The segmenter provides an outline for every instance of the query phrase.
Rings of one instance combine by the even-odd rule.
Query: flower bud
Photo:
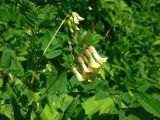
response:
[[[46,69],[50,72],[52,72],[52,68],[51,64],[46,64]]]
[[[78,13],[74,12],[72,12],[72,16],[74,17],[78,15]]]
[[[75,25],[73,25],[73,28],[76,32],[76,30],[79,31],[80,29]]]
[[[31,28],[27,30],[26,29],[26,33],[31,36],[33,35],[33,32]]]
[[[75,67],[72,67],[72,69],[76,76],[79,81],[84,81],[83,77],[82,76]]]
[[[68,27],[72,27],[72,24],[70,20],[67,20],[67,23]]]
[[[91,53],[91,55],[92,53],[94,57],[99,64],[102,64],[106,62],[108,58],[107,57],[103,58],[99,55],[93,46],[91,46],[88,48]]]
[[[74,23],[79,24],[79,21],[81,21],[85,19],[78,14],[79,13],[73,12],[72,11],[72,15],[74,19]]]
[[[75,16],[73,21],[74,21],[75,24],[79,24],[79,19]]]
[[[69,29],[71,33],[74,33],[74,31],[72,27],[69,28]]]
[[[91,12],[93,9],[90,5],[88,8]]]
[[[85,20],[84,19],[83,17],[79,16],[78,15],[78,20],[81,21]]]
[[[86,49],[86,54],[89,58],[89,66],[94,69],[100,69],[101,65],[95,61],[93,57],[92,56],[91,51],[90,53],[89,49]]]
[[[85,19],[78,14],[79,13],[73,12],[72,11],[72,16],[75,17],[80,21],[84,20]]]
[[[86,81],[89,83],[93,82],[89,79]]]
[[[74,20],[72,16],[70,16],[69,19],[69,21],[73,22]]]

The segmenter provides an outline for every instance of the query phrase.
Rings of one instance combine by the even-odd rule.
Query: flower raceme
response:
[[[79,13],[73,12],[72,12],[67,21],[66,20],[68,28],[71,33],[75,33],[73,32],[78,31],[80,30],[78,26],[76,26],[80,23],[79,22],[84,20],[85,19],[78,14]]]
[[[73,71],[75,74],[78,80],[84,83],[89,83],[93,81],[93,78],[94,80],[97,75],[98,75],[102,68],[102,65],[106,62],[108,58],[106,57],[102,58],[104,57],[101,57],[93,46],[91,46],[85,49],[85,56],[79,55],[77,61],[78,59],[78,61],[80,64],[81,71],[79,72],[76,67],[72,67]]]

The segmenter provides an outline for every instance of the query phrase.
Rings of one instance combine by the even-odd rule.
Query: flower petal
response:
[[[79,18],[78,20],[77,16],[74,17],[74,22],[75,24],[79,24]]]
[[[82,67],[84,72],[87,73],[91,73],[91,71],[86,65],[84,62],[83,57],[79,55],[78,58],[78,60]]]
[[[79,82],[80,81],[84,81],[83,77],[82,76],[75,67],[72,67],[72,69],[76,76]]]
[[[89,58],[89,66],[94,69],[98,69],[102,66],[100,64],[96,62],[92,56],[91,51],[90,53],[89,49],[86,49],[86,54]]]
[[[100,56],[93,46],[90,46],[89,48],[90,52],[91,52],[98,63],[102,64],[106,62],[108,58],[107,57],[103,58]]]

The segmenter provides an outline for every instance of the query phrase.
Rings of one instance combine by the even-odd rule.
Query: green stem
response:
[[[55,37],[64,23],[65,21],[68,16],[68,14],[65,18],[65,19],[63,19],[60,25],[53,36],[52,37],[50,41],[44,51],[43,54],[44,55],[47,51],[49,47],[53,41]]]

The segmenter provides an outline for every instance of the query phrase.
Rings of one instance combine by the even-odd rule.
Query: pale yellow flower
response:
[[[95,61],[90,51],[88,50],[90,49],[86,49],[86,55],[88,56],[89,60],[89,67],[93,68],[94,69],[100,69],[101,65]]]
[[[74,33],[74,31],[72,27],[69,28],[69,29],[71,33]]]
[[[73,25],[73,29],[79,31],[80,29],[75,25]]]
[[[74,23],[79,24],[79,21],[81,21],[85,19],[78,14],[79,13],[73,12],[72,13]]]
[[[78,58],[78,60],[82,67],[84,72],[86,73],[90,73],[91,71],[86,65],[84,62],[83,57],[79,55]]]
[[[93,55],[96,60],[99,64],[102,64],[106,62],[108,58],[106,57],[102,58],[104,57],[101,57],[93,46],[91,46],[90,45],[89,50]]]
[[[83,77],[75,67],[72,67],[72,69],[78,80],[79,81],[84,81]]]

